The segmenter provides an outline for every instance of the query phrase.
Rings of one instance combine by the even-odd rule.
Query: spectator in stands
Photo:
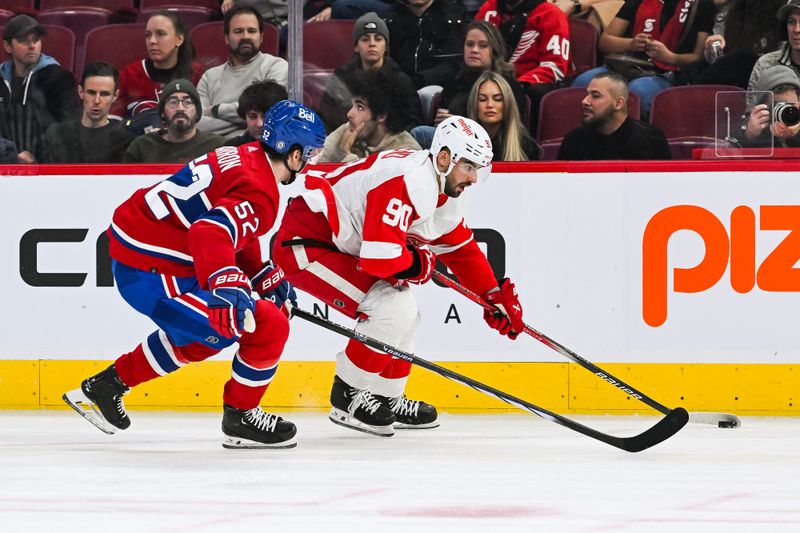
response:
[[[522,86],[516,81],[513,66],[505,60],[506,52],[504,43],[498,29],[490,23],[483,21],[472,21],[467,27],[463,50],[463,62],[459,71],[442,90],[439,105],[431,121],[435,125],[452,115],[466,116],[468,97],[475,82],[484,71],[490,70],[499,74],[505,78],[512,90],[518,109],[523,109],[527,102]],[[413,128],[410,132],[424,149],[429,147],[435,130],[435,126],[423,125]]]
[[[288,63],[284,59],[260,52],[260,48],[263,38],[263,29],[264,23],[258,11],[247,5],[239,5],[227,11],[224,20],[224,30],[225,40],[230,50],[230,57],[226,63],[210,69],[203,74],[197,87],[203,108],[205,118],[199,128],[203,131],[211,132],[230,138],[241,134],[245,128],[245,123],[241,119],[237,111],[239,97],[243,90],[255,81],[269,79],[286,86],[288,82]]]
[[[237,146],[259,140],[261,135],[264,115],[273,105],[279,101],[288,99],[288,94],[285,87],[271,80],[264,80],[252,84],[243,91],[239,98],[237,111],[246,125],[246,131],[240,136],[227,140],[224,145],[231,146]]]
[[[166,128],[137,137],[129,146],[123,158],[123,163],[185,163],[223,145],[224,138],[216,134],[198,131],[197,123],[202,116],[202,106],[196,89],[190,81],[183,79],[176,79],[167,84],[162,93],[158,109]]]
[[[117,121],[110,121],[108,117],[111,106],[117,97],[119,73],[116,67],[110,63],[98,61],[88,64],[82,73],[81,82],[78,88],[78,94],[83,104],[83,112],[80,120],[56,123],[46,129],[41,145],[37,149],[37,157],[41,163],[119,163],[134,136]]]
[[[396,0],[324,0],[320,1],[307,1],[304,6],[307,11],[312,9],[316,12],[309,21],[322,21],[332,19],[356,19],[369,12],[373,12],[382,17],[387,14],[391,6]]]
[[[726,6],[726,13],[723,19],[720,33],[709,36],[704,45],[704,61],[699,66],[698,71],[690,76],[692,84],[709,84],[732,85],[747,88],[752,70],[759,57],[768,52],[776,50],[781,44],[780,27],[775,22],[773,15],[787,0],[730,0]]]
[[[321,99],[319,111],[329,133],[348,121],[347,115],[351,105],[351,96],[347,88],[348,78],[358,71],[383,69],[393,73],[396,81],[404,86],[409,99],[403,104],[408,110],[409,123],[403,129],[408,129],[422,123],[422,111],[419,98],[413,83],[400,67],[389,55],[389,32],[385,22],[374,13],[367,13],[356,21],[353,28],[354,55],[350,62],[336,69]]]
[[[463,38],[463,28],[465,21],[465,7],[455,0],[405,0],[395,2],[384,18],[389,30],[391,44],[390,55],[411,78],[417,89],[431,85],[445,86],[458,70],[458,62],[462,56]]]
[[[702,60],[704,43],[713,31],[715,8],[712,0],[695,0],[685,13],[685,0],[627,0],[617,15],[603,32],[599,41],[599,49],[603,54],[618,53],[628,54],[652,64],[652,73],[629,80],[630,90],[640,96],[642,115],[649,115],[651,102],[656,93],[676,84],[676,75],[683,68]],[[608,70],[607,65],[579,74],[572,86],[585,87],[598,73]]]
[[[587,94],[582,103],[583,115],[582,126],[568,133],[563,140],[557,156],[558,160],[621,160],[672,159],[668,143],[663,133],[656,127],[648,123],[633,119],[628,116],[628,105],[629,89],[626,80],[618,73],[608,71],[597,74],[586,89]]]
[[[237,6],[248,5],[253,7],[258,11],[264,22],[272,25],[280,29],[284,27],[288,22],[288,0],[223,0],[220,7],[222,14],[227,15],[228,11]]]
[[[776,13],[777,19],[781,22],[780,29],[780,36],[784,43],[778,50],[765,54],[758,59],[752,71],[747,90],[752,91],[761,85],[758,80],[768,68],[778,65],[784,65],[792,68],[800,75],[800,36],[800,0],[788,0]]]
[[[468,117],[481,124],[490,136],[494,154],[493,161],[527,161],[541,159],[541,150],[521,122],[519,110],[510,85],[503,76],[495,72],[487,70],[478,77],[468,97]]]
[[[348,114],[348,123],[342,125],[331,133],[326,139],[321,159],[322,162],[347,162],[356,160],[377,152],[392,149],[405,148],[418,150],[420,147],[410,134],[403,129],[408,120],[408,110],[405,106],[408,97],[406,89],[399,83],[393,73],[383,70],[364,70],[356,73],[350,78],[350,91],[352,95],[352,106]]]
[[[788,125],[773,118],[773,108],[782,103],[794,106],[796,115],[800,106],[800,79],[794,69],[784,65],[776,65],[769,68],[760,75],[755,91],[771,91],[772,95],[766,94],[761,96],[758,104],[754,106],[750,114],[745,131],[742,146],[747,147],[769,147],[774,145],[780,147],[800,147],[800,123]],[[772,106],[768,105],[771,97],[773,102]]]
[[[0,164],[14,164],[19,163],[18,150],[15,144],[11,141],[7,139],[0,138]]]
[[[20,163],[34,163],[36,146],[39,138],[51,123],[75,119],[80,113],[73,75],[58,64],[56,60],[42,52],[42,40],[47,31],[33,18],[24,13],[13,17],[7,22],[3,32],[3,46],[10,59],[0,64],[0,136],[13,142],[19,150],[18,159]]]
[[[567,16],[556,6],[543,0],[486,0],[476,14],[476,20],[484,20],[498,27],[505,40],[506,47],[510,55],[509,61],[514,65],[517,81],[523,85],[531,103],[531,114],[529,127],[534,130],[538,122],[538,114],[540,99],[548,92],[559,87],[569,73],[570,57],[569,26]]]
[[[204,69],[200,63],[194,62],[194,49],[185,25],[175,13],[167,10],[159,10],[150,15],[146,23],[145,38],[148,58],[125,65],[120,74],[119,93],[118,98],[112,107],[111,114],[117,117],[135,119],[131,126],[139,132],[144,130],[134,122],[149,122],[149,115],[155,115],[153,122],[158,123],[158,116],[152,111],[139,119],[139,115],[148,110],[155,110],[159,103],[159,94],[170,81],[181,78],[190,80],[194,84],[198,83]]]

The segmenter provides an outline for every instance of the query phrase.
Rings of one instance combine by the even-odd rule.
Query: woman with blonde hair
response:
[[[523,103],[525,96],[522,86],[516,81],[514,66],[506,60],[506,50],[503,38],[495,26],[485,21],[475,21],[469,23],[465,34],[462,63],[460,69],[450,82],[443,88],[437,109],[431,112],[433,125],[424,125],[413,128],[410,132],[423,148],[429,148],[436,125],[452,115],[466,116],[468,95],[475,82],[484,71],[491,71],[497,73],[506,79],[519,106]]]
[[[491,137],[494,155],[493,161],[521,161],[538,160],[541,156],[540,148],[522,124],[518,107],[509,84],[503,76],[493,71],[484,71],[477,79],[468,96],[467,116],[480,123]]]

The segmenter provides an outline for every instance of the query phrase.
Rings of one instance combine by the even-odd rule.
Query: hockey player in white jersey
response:
[[[490,137],[478,123],[456,115],[438,124],[430,150],[395,150],[378,153],[327,173],[308,171],[305,191],[290,202],[274,242],[272,256],[294,286],[313,295],[358,322],[354,330],[406,351],[414,353],[414,337],[421,316],[409,284],[422,284],[430,280],[437,258],[443,261],[465,286],[486,298],[499,309],[498,313],[486,312],[483,317],[491,327],[514,340],[523,329],[522,309],[513,283],[508,279],[497,280],[464,220],[463,191],[490,173],[493,154]],[[425,402],[406,398],[404,392],[411,364],[352,340],[336,358],[336,374],[332,388],[330,420],[340,425],[380,436],[392,436],[395,428],[430,428],[438,426],[436,408]]]

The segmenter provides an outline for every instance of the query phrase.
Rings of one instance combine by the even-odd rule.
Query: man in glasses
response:
[[[197,125],[202,116],[202,106],[197,90],[188,79],[176,79],[166,85],[160,97],[158,110],[165,127],[138,137],[129,146],[123,158],[123,163],[185,163],[224,144],[224,138],[219,135],[198,130]]]
[[[464,220],[464,191],[489,174],[493,152],[489,135],[476,121],[454,115],[437,125],[430,150],[399,149],[376,153],[326,173],[310,171],[306,178],[306,191],[290,202],[274,241],[272,257],[292,284],[359,322],[354,330],[408,352],[414,352],[414,336],[420,317],[410,284],[420,285],[429,281],[438,258],[460,279],[461,283],[496,306],[497,310],[483,315],[489,326],[514,340],[523,329],[522,310],[514,285],[507,279],[498,280]],[[439,426],[436,408],[426,402],[406,398],[404,392],[411,364],[352,340],[336,358],[336,373],[332,387],[330,420],[342,426],[380,436],[392,436],[395,428],[431,428]]]
[[[275,373],[290,330],[284,301],[294,299],[294,291],[270,261],[262,261],[260,239],[275,223],[280,203],[279,184],[290,184],[307,163],[315,161],[324,143],[325,128],[314,111],[296,102],[284,100],[273,105],[266,114],[260,140],[237,147],[223,147],[195,159],[172,176],[152,186],[137,191],[115,210],[108,233],[115,285],[124,299],[135,309],[150,318],[158,328],[130,352],[119,356],[110,367],[83,381],[80,388],[67,392],[62,399],[91,423],[109,435],[131,425],[122,397],[133,387],[180,369],[188,363],[202,361],[237,342],[239,347],[232,361],[232,376],[223,387],[223,446],[227,448],[286,448],[295,446],[296,425],[258,407]],[[180,90],[166,97],[184,98]],[[254,289],[262,299],[252,298]]]

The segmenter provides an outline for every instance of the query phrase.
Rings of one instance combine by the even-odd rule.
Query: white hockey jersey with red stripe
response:
[[[481,294],[496,285],[492,270],[463,219],[466,206],[465,194],[455,198],[441,194],[428,150],[417,151],[401,149],[377,153],[327,173],[311,171],[306,176],[306,191],[301,194],[311,211],[325,214],[331,227],[333,242],[340,251],[359,258],[359,268],[378,277],[387,278],[410,267],[414,259],[406,247],[408,238],[429,244],[432,251],[450,267],[463,283]],[[469,263],[470,269],[458,268],[463,263]]]

